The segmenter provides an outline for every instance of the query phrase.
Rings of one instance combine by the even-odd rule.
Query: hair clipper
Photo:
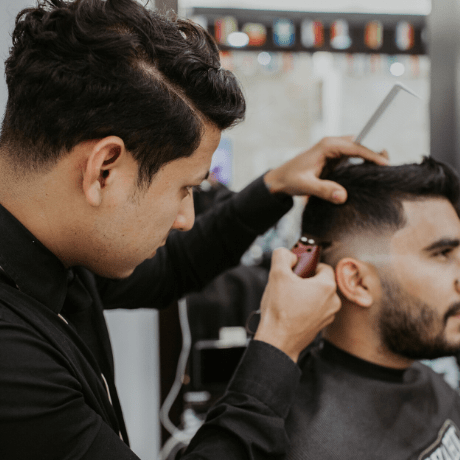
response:
[[[317,265],[320,259],[321,247],[313,238],[301,237],[294,247],[290,250],[299,257],[297,262],[293,269],[294,273],[303,278],[307,278],[311,277],[315,274]]]
[[[316,242],[313,238],[301,237],[291,250],[299,258],[293,269],[294,273],[302,278],[307,278],[311,277],[315,274],[318,262],[319,262],[322,244]],[[256,328],[257,330],[258,321],[254,324],[253,318],[259,316],[262,310],[255,310],[250,313],[246,323],[246,330],[248,334],[255,334]]]

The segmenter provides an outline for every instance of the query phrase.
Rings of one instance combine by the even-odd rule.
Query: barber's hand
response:
[[[334,273],[330,266],[319,263],[316,275],[310,278],[303,279],[294,274],[292,270],[297,261],[297,257],[290,251],[284,248],[279,248],[273,252],[271,268],[268,282],[261,303],[261,318],[254,339],[268,343],[283,351],[296,362],[301,351],[312,342],[318,333],[326,326],[332,322],[336,313],[341,308],[341,302],[337,294]]]
[[[347,193],[343,187],[334,182],[320,179],[320,175],[328,159],[338,159],[343,156],[354,157],[360,157],[366,160],[384,165],[388,164],[386,152],[382,155],[374,152],[361,145],[354,143],[353,136],[345,136],[341,137],[330,137],[324,138],[310,149],[300,154],[279,167],[268,172],[263,179],[272,193],[283,192],[292,195],[314,195],[335,203],[342,203],[346,201]]]

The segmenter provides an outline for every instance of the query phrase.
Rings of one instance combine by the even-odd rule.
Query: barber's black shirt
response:
[[[229,199],[197,221],[192,231],[172,234],[164,248],[160,248],[155,258],[140,265],[129,279],[116,281],[99,278],[80,266],[68,269],[17,220],[0,205],[0,456],[1,460],[130,459],[138,458],[128,447],[128,438],[114,382],[114,370],[110,342],[103,314],[103,308],[161,308],[193,289],[200,289],[217,273],[237,263],[242,253],[254,238],[278,220],[291,207],[291,201],[285,197],[272,197],[260,178],[239,194]],[[286,355],[267,344],[255,341],[250,346],[224,398],[211,412],[206,423],[192,442],[187,459],[230,459],[279,457],[284,454],[287,444],[284,422],[298,382],[300,371]]]

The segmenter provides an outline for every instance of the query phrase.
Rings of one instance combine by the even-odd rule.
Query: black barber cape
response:
[[[109,337],[103,314],[103,308],[161,308],[188,292],[202,287],[219,272],[238,262],[241,255],[254,238],[273,224],[290,208],[292,200],[285,196],[271,196],[260,178],[240,193],[225,201],[198,220],[191,232],[171,234],[165,247],[159,249],[156,256],[140,265],[129,279],[115,281],[101,278],[80,267],[68,269],[4,208],[0,208],[0,460],[121,460],[138,458],[128,447],[128,438],[114,381],[114,367]],[[254,341],[249,347],[239,369],[222,401],[214,408],[192,444],[185,459],[222,459],[267,458],[267,454],[282,455],[287,447],[284,422],[300,376],[300,370],[286,355],[265,343]]]
[[[363,460],[460,460],[460,395],[446,383],[443,378],[421,363],[415,363],[406,370],[393,369],[370,363],[343,351],[325,340],[299,363],[303,374],[291,411],[286,423],[288,435],[292,443],[287,460],[341,460],[346,459]]]

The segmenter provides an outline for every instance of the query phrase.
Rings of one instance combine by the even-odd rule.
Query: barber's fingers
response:
[[[311,193],[310,194],[331,202],[336,204],[340,204],[344,203],[347,199],[347,192],[345,188],[339,184],[335,182],[329,180],[325,180],[315,177],[310,180]]]
[[[310,279],[329,288],[330,301],[329,302],[329,317],[325,318],[326,325],[333,321],[335,313],[340,309],[342,305],[339,297],[337,293],[337,286],[335,273],[333,268],[329,265],[323,263],[319,263],[317,267],[315,275]]]
[[[298,261],[298,257],[291,251],[285,248],[277,248],[272,252],[271,273],[278,271],[280,274],[299,277],[293,273],[292,269]],[[331,266],[320,262],[317,266],[315,274],[311,279],[324,282],[330,282],[333,286],[334,290],[336,286],[335,281],[335,273]]]
[[[359,144],[353,143],[353,136],[341,136],[343,137],[325,138],[320,142],[326,157],[329,159],[325,166],[326,169],[331,167],[338,162],[345,161],[347,157],[360,157],[365,160],[374,162],[381,165],[388,165],[389,154],[385,149],[381,153],[377,153]],[[317,177],[310,177],[309,185],[311,189],[311,195],[313,195],[336,204],[341,204],[345,202],[347,198],[347,192],[344,187],[332,181],[321,179]]]
[[[282,273],[286,273],[290,272],[297,262],[298,258],[293,252],[285,248],[278,248],[273,251],[272,255],[271,264],[271,271],[278,270]]]
[[[340,136],[342,137],[324,138],[322,141],[325,153],[328,158],[335,158],[338,156],[343,155],[353,157],[360,157],[367,161],[370,161],[382,165],[388,165],[388,161],[387,157],[379,153],[377,153],[361,145],[354,142],[354,136]]]
[[[334,289],[335,287],[335,273],[332,267],[329,265],[323,263],[319,263],[316,270],[316,273],[313,278],[315,278],[318,280],[331,281],[334,285]]]
[[[336,301],[331,306],[330,314],[331,312],[335,313],[341,306],[341,303],[337,294],[337,287],[335,273],[333,268],[329,265],[320,262],[317,266],[315,275],[307,279],[311,284],[312,286],[308,286],[311,290],[313,285],[317,288],[320,287],[320,290],[323,290],[322,294],[320,294],[326,298],[328,297],[331,299],[335,298]]]
[[[334,273],[331,267],[319,263],[316,275],[305,280],[292,273],[292,265],[296,257],[292,258],[286,249],[277,249],[274,254],[268,282],[261,303],[261,319],[256,334],[254,338],[268,343],[280,349],[296,361],[300,353],[324,327],[331,323],[341,306],[340,300],[337,294]]]
[[[389,155],[387,150],[385,149],[381,151],[380,154],[381,155],[388,160],[389,160]]]

